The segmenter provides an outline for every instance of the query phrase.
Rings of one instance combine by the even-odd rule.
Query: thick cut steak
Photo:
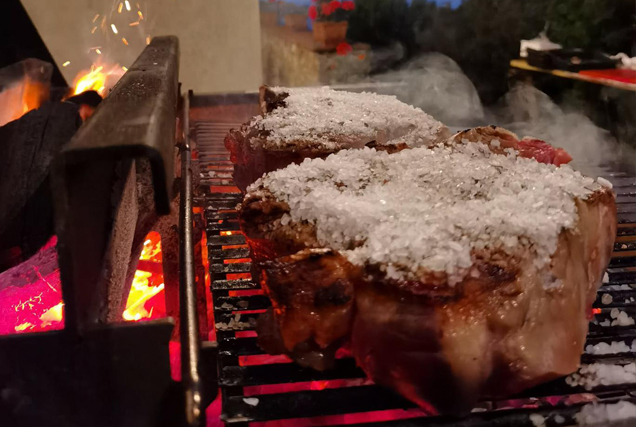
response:
[[[394,97],[369,93],[353,93],[322,88],[270,88],[263,86],[260,91],[261,114],[239,128],[231,130],[225,138],[225,144],[231,154],[231,160],[234,164],[234,181],[242,192],[265,173],[280,169],[292,163],[300,163],[307,158],[324,158],[343,149],[370,147],[391,152],[405,148],[432,145],[445,140],[449,135],[446,127],[419,109],[400,102]]]
[[[340,345],[348,343],[357,362],[374,381],[392,388],[423,407],[433,407],[441,413],[465,413],[482,397],[503,397],[577,370],[583,349],[591,306],[610,258],[616,232],[616,207],[613,193],[599,181],[581,175],[562,162],[568,157],[539,140],[529,144],[503,129],[488,127],[466,131],[433,148],[416,148],[392,154],[367,149],[342,151],[324,160],[317,159],[267,174],[250,189],[240,207],[241,226],[252,249],[256,274],[274,304],[271,312],[259,320],[259,343],[267,352],[288,354],[303,365],[326,370]]]

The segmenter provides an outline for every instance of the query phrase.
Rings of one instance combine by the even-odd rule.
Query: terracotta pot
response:
[[[346,41],[346,37],[348,26],[348,21],[343,21],[341,22],[314,22],[313,27],[313,33],[314,39],[319,48],[324,49],[334,49],[341,43]]]
[[[308,29],[307,24],[307,14],[289,14],[284,17],[285,26],[293,29],[299,31],[304,31]]]

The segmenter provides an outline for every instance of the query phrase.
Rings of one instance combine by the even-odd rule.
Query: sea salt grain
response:
[[[290,208],[290,222],[306,221],[315,224],[318,241],[323,246],[338,250],[354,264],[372,264],[391,267],[385,269],[389,278],[419,278],[422,272],[433,271],[447,273],[451,284],[462,279],[472,265],[476,251],[498,250],[511,254],[530,252],[538,269],[547,264],[556,249],[560,231],[576,227],[578,216],[574,198],[584,199],[592,192],[585,187],[586,178],[569,168],[559,168],[516,156],[494,154],[483,144],[470,142],[451,147],[417,148],[389,155],[369,148],[342,151],[325,159],[305,159],[303,163],[267,174],[248,189],[255,193],[262,187],[268,188],[276,198],[287,203]]]
[[[623,341],[616,342],[614,341],[610,344],[603,342],[593,345],[587,345],[585,349],[585,354],[599,355],[612,354],[627,353],[632,351],[632,347],[629,346]]]
[[[243,401],[248,405],[253,406],[257,406],[259,402],[259,399],[257,398],[243,398]]]
[[[616,308],[613,308],[610,313],[610,317],[615,320],[611,321],[611,326],[627,326],[634,325],[635,323],[634,319],[629,316],[625,311],[620,310]]]
[[[636,424],[636,405],[627,401],[622,401],[612,404],[601,404],[595,403],[584,405],[579,413],[575,415],[578,426],[593,427],[598,427],[611,425],[615,427],[620,426],[631,426]]]
[[[632,363],[625,365],[617,365],[598,363],[592,363],[594,364],[582,365],[576,373],[572,374],[566,378],[565,383],[573,387],[581,386],[589,391],[600,385],[606,386],[611,385],[633,384],[636,383],[636,364]]]
[[[613,188],[613,184],[605,178],[599,177],[597,178],[597,182],[601,185],[610,189],[612,189]]]
[[[306,144],[316,148],[334,150],[353,147],[359,148],[372,141],[382,144],[395,139],[412,147],[428,145],[437,140],[444,128],[442,124],[421,110],[399,101],[396,97],[365,92],[359,93],[332,90],[326,87],[318,88],[276,88],[270,88],[277,93],[285,92],[290,95],[284,99],[285,108],[277,108],[263,116],[256,117],[249,126],[267,132],[266,139],[252,138],[251,143],[271,149],[279,148],[291,143],[296,147]]]
[[[534,413],[530,414],[529,418],[535,427],[545,427],[545,419],[542,415]]]

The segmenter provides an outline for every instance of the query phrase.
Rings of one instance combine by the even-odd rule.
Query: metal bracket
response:
[[[124,249],[129,245],[138,220],[152,208],[152,195],[140,194],[140,198],[148,196],[150,201],[144,205],[136,206],[137,192],[140,185],[133,169],[141,167],[134,160],[147,159],[152,177],[155,209],[160,215],[169,213],[173,181],[178,93],[178,64],[179,54],[178,39],[172,36],[154,38],[96,111],[79,130],[57,158],[52,171],[53,194],[55,199],[56,227],[65,312],[65,329],[80,334],[106,319],[104,306],[110,305],[109,280],[120,281],[130,257]],[[105,266],[107,257],[109,266]]]

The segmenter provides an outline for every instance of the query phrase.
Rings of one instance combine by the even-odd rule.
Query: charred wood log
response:
[[[48,179],[51,163],[56,155],[75,133],[81,124],[77,105],[70,103],[53,103],[49,102],[0,128],[0,253],[14,247],[20,247],[22,254],[20,261],[27,259],[37,251],[53,234],[53,215],[52,198]]]

